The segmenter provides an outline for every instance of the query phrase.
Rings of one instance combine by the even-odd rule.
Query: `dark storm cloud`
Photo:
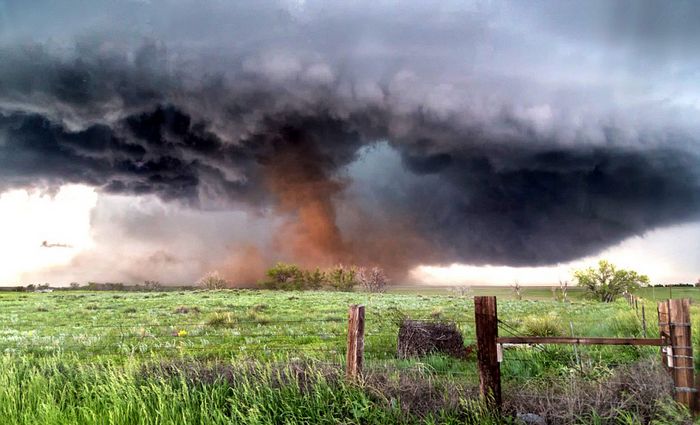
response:
[[[16,186],[31,186],[38,183],[57,185],[71,183],[82,183],[102,187],[109,192],[156,193],[167,199],[194,199],[199,181],[196,161],[186,161],[175,154],[146,159],[146,150],[143,146],[123,140],[116,136],[111,128],[101,125],[94,125],[80,131],[72,132],[38,114],[15,113],[8,115],[0,115],[0,129],[6,141],[0,148],[0,174],[4,188]]]
[[[216,81],[206,81],[214,86],[186,88],[183,83],[161,69],[146,70],[142,56],[152,55],[151,61],[158,61],[160,53],[149,43],[136,50],[133,59],[105,54],[83,47],[79,48],[75,58],[65,59],[51,55],[39,47],[4,49],[5,66],[0,66],[0,75],[7,75],[0,87],[0,102],[8,104],[0,114],[0,148],[2,187],[30,186],[37,182],[49,184],[84,183],[101,187],[108,192],[144,194],[155,193],[166,199],[177,199],[196,204],[204,197],[221,197],[256,205],[266,198],[261,185],[260,168],[275,160],[275,153],[289,144],[301,150],[313,147],[324,170],[332,171],[352,161],[363,137],[351,128],[352,123],[333,117],[325,105],[274,105],[286,96],[274,94],[252,75],[239,87],[220,86]],[[214,132],[212,119],[222,120],[238,129],[225,135],[227,142]],[[218,108],[212,117],[185,111],[210,101]],[[217,97],[229,97],[223,105]],[[240,130],[248,122],[252,127]],[[181,108],[168,101],[181,103]],[[230,89],[235,96],[225,94]]]
[[[471,263],[544,264],[578,258],[659,226],[699,219],[700,189],[698,146],[692,109],[663,97],[682,87],[690,105],[699,94],[682,78],[670,84],[630,73],[636,60],[658,58],[658,51],[642,47],[676,37],[673,22],[685,22],[685,14],[666,14],[649,40],[630,32],[637,56],[618,67],[610,62],[617,74],[600,69],[596,59],[610,60],[615,49],[600,39],[613,36],[594,26],[601,15],[619,29],[619,10],[594,2],[570,30],[559,24],[574,12],[563,5],[549,9],[536,2],[525,14],[517,4],[466,7],[449,3],[435,10],[411,2],[400,11],[384,3],[355,7],[338,3],[326,9],[313,2],[299,7],[280,2],[244,7],[205,1],[200,9],[187,2],[172,2],[170,11],[156,17],[154,3],[113,3],[117,17],[129,16],[131,6],[147,17],[150,40],[132,49],[133,41],[122,33],[107,35],[91,26],[105,22],[106,14],[90,7],[73,15],[56,10],[65,22],[86,26],[77,44],[44,45],[25,41],[42,36],[25,32],[22,23],[46,18],[27,15],[25,7],[11,2],[3,13],[16,23],[6,33],[14,44],[0,49],[0,188],[86,183],[111,193],[150,194],[192,205],[241,206],[284,216],[296,213],[302,225],[294,228],[302,247],[317,241],[341,259],[368,260],[398,234],[381,223],[403,223],[398,230],[429,248],[404,251],[405,263],[466,261]],[[358,159],[362,148],[384,140],[403,158],[401,174],[385,169],[377,174],[388,192],[361,226],[337,227],[334,206],[343,196],[345,168]],[[655,4],[640,4],[631,16],[648,16]],[[678,66],[660,59],[653,69],[663,74]],[[360,208],[370,206],[370,190],[353,200]],[[72,33],[64,28],[50,30],[60,38]],[[693,51],[693,43],[684,43],[677,51]]]
[[[414,211],[422,234],[430,235],[433,243],[456,256],[478,263],[503,263],[517,265],[545,264],[595,253],[617,241],[642,233],[651,228],[697,217],[700,210],[700,189],[697,167],[699,157],[682,152],[657,149],[646,151],[608,149],[531,151],[514,148],[502,153],[474,150],[463,150],[423,156],[405,156],[404,160],[410,170],[436,175],[441,186],[437,191],[433,185],[423,186],[410,197],[410,202],[400,207],[401,211]]]
[[[173,83],[164,72],[155,72],[149,64],[164,56],[153,43],[144,43],[132,53],[133,58],[126,57],[126,53],[113,49],[106,53],[101,53],[98,46],[79,44],[75,46],[72,53],[64,58],[59,58],[60,51],[49,52],[45,46],[33,43],[21,46],[0,46],[0,102],[8,105],[8,109],[21,109],[41,112],[55,120],[65,121],[74,125],[83,125],[91,121],[103,121],[107,115],[116,111],[129,111],[146,106],[151,106],[170,90]]]

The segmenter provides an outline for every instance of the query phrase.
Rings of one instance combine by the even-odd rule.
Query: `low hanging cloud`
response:
[[[502,10],[471,8],[427,12],[415,3],[391,19],[387,5],[357,7],[335,4],[326,13],[313,2],[303,6],[280,4],[244,8],[210,2],[179,31],[172,28],[186,6],[174,6],[152,30],[151,41],[132,40],[121,35],[84,32],[76,43],[59,48],[46,43],[7,43],[0,52],[0,189],[86,184],[109,194],[154,195],[176,206],[206,210],[242,210],[274,221],[275,233],[267,247],[247,248],[246,262],[266,263],[282,257],[321,267],[335,262],[380,263],[397,274],[415,265],[455,263],[525,265],[551,264],[593,254],[624,239],[666,225],[697,220],[700,216],[700,152],[690,106],[657,98],[676,89],[656,79],[681,65],[655,65],[650,80],[639,80],[627,69],[640,61],[627,61],[617,67],[625,78],[611,78],[595,64],[583,63],[578,69],[565,61],[574,51],[589,59],[593,49],[613,67],[607,48],[598,46],[600,29],[581,27],[581,33],[594,32],[583,44],[570,44],[578,35],[564,32],[543,14],[527,15],[518,26],[511,21],[519,7],[505,2]],[[388,149],[399,159],[396,166],[378,164],[362,187],[348,171],[375,149]],[[560,48],[548,63],[536,55],[525,57],[514,48],[536,43]],[[220,28],[204,29],[205,22],[231,18],[231,34]],[[614,45],[621,51],[639,52],[640,46],[620,36]],[[595,2],[592,13],[615,17],[615,11]],[[245,17],[274,26],[255,28]],[[147,15],[155,6],[135,6]],[[230,42],[220,41],[227,35],[241,37]],[[249,30],[244,35],[234,22]]]

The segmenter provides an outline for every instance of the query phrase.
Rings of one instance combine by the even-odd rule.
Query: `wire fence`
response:
[[[296,315],[285,316],[277,310],[257,312],[255,304],[225,303],[201,312],[193,308],[180,314],[172,307],[134,315],[124,314],[125,307],[115,311],[83,305],[73,316],[53,318],[50,314],[34,314],[31,321],[25,318],[21,306],[8,303],[0,307],[4,324],[0,329],[0,355],[22,357],[53,357],[97,364],[106,361],[117,363],[134,359],[137,365],[163,364],[185,362],[189,365],[209,364],[245,365],[248,361],[278,368],[299,363],[340,376],[345,376],[348,353],[348,315],[342,310],[309,310],[305,317]],[[363,374],[371,386],[374,380],[393,383],[402,390],[411,389],[414,382],[428,382],[444,394],[455,392],[479,396],[479,372],[475,351],[477,343],[477,324],[474,305],[460,299],[457,307],[436,308],[432,306],[405,312],[389,308],[368,308],[364,328]],[[633,394],[637,391],[656,392],[659,387],[643,383],[630,384],[628,369],[641,360],[652,359],[659,363],[659,347],[522,344],[516,345],[500,344],[500,367],[504,397],[512,401],[569,406],[577,401],[572,394],[588,392],[600,400],[611,394]],[[499,306],[498,336],[551,335],[576,336],[655,337],[659,331],[654,303],[638,300],[636,307],[602,306],[607,314],[596,317],[586,311],[587,306],[574,303],[535,303],[511,301]],[[399,351],[399,333],[404,318],[426,323],[452,323],[461,334],[464,346],[472,350],[465,359],[438,353],[405,359]]]
[[[70,356],[85,360],[137,358],[241,360],[248,359],[265,362],[304,359],[335,367],[344,367],[347,336],[347,315],[326,313],[307,318],[249,317],[231,314],[254,311],[256,305],[228,303],[225,311],[202,314],[196,310],[179,315],[132,319],[126,315],[121,322],[110,322],[91,317],[79,317],[41,322],[22,320],[21,308],[4,310],[3,315],[10,318],[0,330],[0,353],[18,356]],[[437,354],[422,358],[403,359],[397,352],[399,327],[403,318],[428,323],[453,323],[461,332],[465,347],[476,346],[476,324],[473,305],[465,303],[453,311],[415,311],[410,314],[399,315],[389,310],[371,311],[365,323],[365,369],[367,373],[393,373],[416,374],[433,378],[461,379],[472,384],[478,382],[475,356],[459,359]],[[598,371],[601,364],[609,369],[624,365],[655,352],[651,347],[588,347],[531,345],[503,348],[502,365],[505,382],[530,381],[544,375],[552,379],[551,370],[586,376]],[[581,330],[593,333],[609,332],[609,321],[583,317],[572,307],[558,309],[559,332]],[[499,335],[519,336],[528,331],[528,319],[516,309],[506,310],[499,321]],[[641,329],[635,321],[634,326],[618,326],[617,336],[638,336]],[[629,351],[620,361],[612,361],[611,350]],[[528,313],[529,317],[545,314],[546,308],[537,306]],[[648,317],[647,329],[650,333],[656,328],[655,317]]]

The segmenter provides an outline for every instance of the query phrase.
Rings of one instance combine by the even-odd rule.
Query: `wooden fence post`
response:
[[[495,296],[474,296],[475,314],[475,319],[477,343],[477,355],[480,383],[480,390],[481,394],[485,399],[494,403],[496,408],[500,408],[501,404],[501,392],[500,365],[498,361],[498,349],[497,345],[498,329],[497,304]]]
[[[673,299],[669,301],[669,322],[673,361],[672,370],[674,385],[674,397],[676,401],[685,405],[693,412],[695,408],[695,394],[697,390],[694,387],[694,364],[691,335],[690,310],[690,303],[689,299]]]
[[[642,309],[642,321],[643,337],[646,338],[647,338],[647,327],[645,309],[645,304],[643,300],[641,305]]]
[[[668,311],[668,301],[660,301],[657,306],[658,318],[659,334],[662,339],[670,340],[669,322]],[[666,351],[669,347],[661,347],[661,353],[662,363],[667,370],[670,370],[669,358]]]
[[[361,305],[351,305],[349,308],[347,350],[346,356],[347,360],[346,371],[346,377],[351,380],[356,380],[361,377],[362,373],[364,350],[364,329],[365,307]]]

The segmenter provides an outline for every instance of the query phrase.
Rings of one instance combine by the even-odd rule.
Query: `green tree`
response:
[[[339,291],[352,292],[359,283],[357,269],[354,267],[350,267],[340,264],[327,271],[326,273],[328,284],[332,289]]]
[[[266,289],[286,290],[304,290],[304,271],[300,269],[297,265],[282,263],[278,263],[266,272],[267,278],[262,284]]]
[[[645,286],[649,284],[649,278],[634,271],[630,270],[619,269],[613,264],[605,260],[600,260],[597,268],[591,267],[574,272],[574,277],[577,282],[578,286],[583,287],[589,295],[598,300],[604,302],[610,302],[624,293],[633,291],[641,286]]]
[[[316,290],[321,289],[326,280],[326,274],[318,268],[317,268],[313,270],[307,270],[303,271],[302,275],[303,283],[303,289]]]

